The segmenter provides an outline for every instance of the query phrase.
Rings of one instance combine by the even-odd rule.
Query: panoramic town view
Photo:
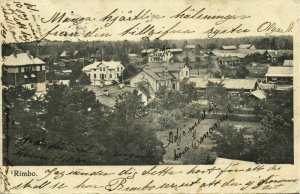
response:
[[[49,41],[7,44],[2,45],[2,80],[3,160],[5,164],[20,165],[112,165],[217,164],[229,160],[236,160],[247,163],[282,164],[294,164],[293,139],[293,36],[259,36],[254,37],[175,40],[150,40],[146,37],[139,41],[99,41],[91,42]]]

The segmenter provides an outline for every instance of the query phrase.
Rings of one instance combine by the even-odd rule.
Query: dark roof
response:
[[[143,70],[143,72],[147,73],[149,76],[158,81],[170,80],[174,78],[174,76],[170,74],[166,68],[162,67],[153,68],[145,67]]]
[[[40,55],[36,57],[38,57],[38,58],[44,61],[47,60],[53,56],[49,55]]]
[[[271,57],[278,57],[289,56],[293,55],[293,51],[291,50],[269,50],[265,51],[268,52]]]
[[[95,53],[97,54],[91,54],[90,57],[93,58],[101,58],[102,55],[99,53]]]
[[[219,56],[218,61],[227,61],[238,60],[239,58],[235,56],[230,56],[226,57],[220,57]]]

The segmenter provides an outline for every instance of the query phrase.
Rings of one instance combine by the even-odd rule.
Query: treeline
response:
[[[293,49],[293,36],[274,36],[266,37],[256,36],[254,37],[228,38],[204,39],[174,40],[154,40],[144,39],[140,41],[130,41],[126,40],[122,41],[104,41],[82,42],[71,42],[67,41],[63,42],[57,41],[45,42],[35,43],[37,42],[26,43],[4,44],[2,48],[2,55],[5,56],[9,55],[14,52],[15,49],[20,49],[24,51],[30,51],[31,54],[35,56],[42,55],[51,55],[56,62],[59,58],[59,55],[64,51],[73,51],[77,50],[82,52],[84,57],[88,57],[92,54],[99,53],[102,55],[104,60],[121,60],[125,65],[129,62],[127,56],[128,53],[140,53],[144,49],[148,48],[161,49],[170,47],[171,48],[183,48],[185,45],[190,44],[198,45],[202,49],[217,49],[224,45],[229,45],[252,44],[258,49]]]

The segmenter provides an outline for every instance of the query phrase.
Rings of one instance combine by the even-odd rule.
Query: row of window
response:
[[[184,76],[184,72],[182,70],[181,72],[181,77],[183,77]],[[185,76],[190,76],[188,74],[188,71],[186,71],[185,74]]]
[[[171,85],[171,81],[163,81],[158,83],[158,88],[162,87],[160,86],[165,86],[170,87]],[[173,89],[176,89],[176,83],[173,83],[172,86]]]
[[[45,70],[45,65],[40,65],[38,66],[29,66],[14,68],[7,68],[7,72],[10,73],[21,73],[25,72],[40,71]]]
[[[107,68],[103,67],[98,68],[101,70],[99,71],[106,71],[106,69]],[[117,71],[122,71],[123,69],[123,67],[117,67]]]
[[[105,74],[99,74],[99,77],[102,79],[106,79],[107,77],[107,75]],[[98,78],[97,77],[97,74],[93,74],[94,79]],[[112,74],[109,74],[109,79],[110,79],[114,76]],[[88,74],[88,75],[90,78],[91,80],[92,78],[92,74]],[[117,72],[117,77],[120,77],[122,75],[118,73]]]

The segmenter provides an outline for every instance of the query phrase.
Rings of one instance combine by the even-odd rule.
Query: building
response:
[[[266,81],[273,84],[291,85],[293,84],[293,67],[287,66],[270,66],[265,76],[266,77]]]
[[[178,55],[182,54],[183,50],[179,48],[177,49],[173,49],[159,50],[155,52],[149,54],[148,57],[148,61],[149,63],[164,62],[171,62],[171,61],[174,56],[178,56]]]
[[[196,46],[197,45],[186,45],[184,48],[184,50],[185,52],[195,54]]]
[[[84,57],[84,53],[81,51],[76,50],[74,51],[63,51],[60,55],[60,59],[66,60],[71,59],[77,59],[81,57]]]
[[[85,66],[82,70],[83,72],[87,74],[90,79],[91,83],[91,85],[110,85],[114,82],[119,82],[123,77],[123,72],[125,68],[119,61],[100,61],[102,62],[95,61],[95,62],[89,65]]]
[[[263,59],[264,59],[269,62],[277,62],[284,61],[286,59],[292,59],[293,57],[293,51],[291,50],[266,50],[263,55]]]
[[[292,67],[293,67],[293,60],[284,60],[283,66]]]
[[[238,66],[239,64],[240,66],[241,60],[241,59],[237,57],[231,56],[227,56],[229,57],[219,57],[217,60],[219,65],[224,65],[230,67],[230,68],[234,68]]]
[[[254,91],[253,90],[250,94],[250,97],[254,97],[255,99],[262,100],[266,100],[266,94],[264,90],[258,89]]]
[[[229,45],[231,46],[221,46],[221,50],[237,50],[237,47],[233,45]]]
[[[141,51],[141,52],[142,57],[147,57],[150,53],[154,53],[156,51],[153,49],[145,49]]]
[[[206,90],[209,82],[214,83],[219,83],[223,84],[224,88],[231,94],[235,95],[239,95],[241,93],[249,94],[253,91],[255,91],[258,87],[257,79],[244,79],[218,78],[189,78],[188,83],[192,83],[192,82],[196,84],[195,86],[197,89],[197,97],[206,99],[207,97]]]
[[[250,44],[242,44],[237,47],[240,49],[256,49],[256,47],[254,45]]]
[[[9,56],[4,57],[3,69],[3,84],[10,86],[17,86],[21,85],[29,89],[34,89],[38,92],[42,92],[46,91],[46,63],[38,58],[35,58],[28,53],[14,53]]]
[[[157,63],[155,64],[149,64],[140,72],[134,76],[130,79],[130,86],[133,87],[137,87],[142,83],[146,83],[147,87],[155,92],[161,87],[164,86],[171,89],[179,90],[180,86],[180,81],[184,79],[185,78],[189,77],[189,68],[183,63]]]
[[[97,61],[101,61],[102,59],[102,54],[98,52],[94,54],[92,54],[90,55],[90,59],[94,62]]]

